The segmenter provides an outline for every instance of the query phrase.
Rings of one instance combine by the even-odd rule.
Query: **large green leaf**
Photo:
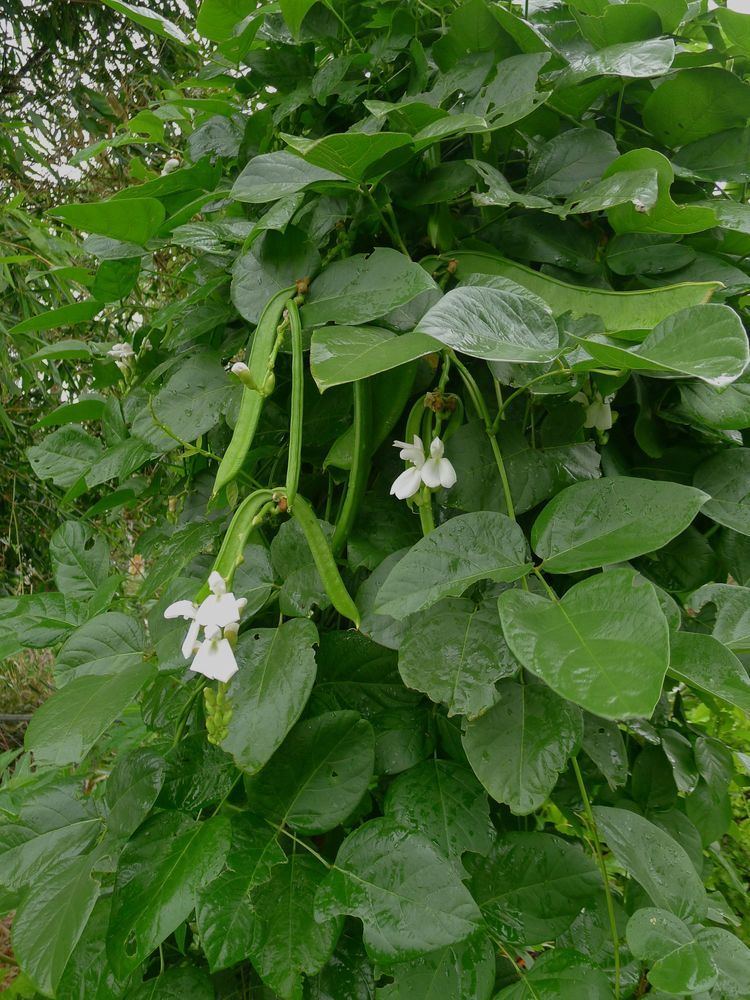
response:
[[[486,937],[478,937],[467,942],[445,948],[405,963],[401,963],[388,967],[388,975],[393,977],[392,983],[377,990],[377,1000],[472,1000],[489,1000],[492,994],[495,978],[495,959],[493,946]]]
[[[143,425],[133,423],[133,431],[160,450],[165,451],[175,448],[181,441],[192,441],[209,430],[217,423],[232,397],[232,384],[215,355],[197,352],[183,362],[151,401],[142,415]]]
[[[546,833],[505,833],[501,835],[486,858],[473,858],[469,864],[472,892],[490,929],[506,943],[530,946],[555,938],[569,927],[585,905],[591,905],[602,890],[600,875],[593,861],[578,846]]]
[[[673,163],[678,172],[708,180],[722,181],[744,181],[750,179],[750,130],[746,127],[729,129],[684,145],[673,157]]]
[[[125,995],[127,983],[117,978],[107,958],[106,951],[106,934],[110,916],[111,898],[103,895],[98,899],[83,931],[69,958],[57,987],[56,996],[57,1000],[109,1000]]]
[[[595,806],[594,813],[600,837],[606,842],[620,865],[640,884],[656,906],[669,910],[680,917],[698,920],[703,918],[707,910],[706,891],[687,854],[679,843],[661,829],[637,813],[626,809]]]
[[[496,995],[495,1000],[612,1000],[613,995],[608,976],[587,957],[572,949],[557,948],[540,955],[529,972],[516,984],[504,988]]]
[[[750,115],[750,86],[736,75],[726,70],[714,67],[702,67],[681,71],[660,84],[647,100],[643,112],[643,119],[647,129],[664,145],[675,147],[709,136],[728,128],[745,125]]]
[[[746,713],[750,713],[750,679],[741,661],[724,645],[712,636],[695,633],[679,632],[672,635],[670,642],[670,674],[699,691],[732,704]]]
[[[687,528],[708,498],[706,493],[672,482],[663,482],[627,477],[606,478],[577,483],[561,492],[546,506],[533,525],[531,539],[534,550],[543,560],[544,569],[553,573],[569,573],[628,560],[660,548]]]
[[[96,535],[90,526],[77,521],[67,521],[56,530],[50,540],[50,558],[52,562],[55,582],[59,590],[74,597],[81,598],[90,598],[107,578],[109,570],[110,556],[109,547],[104,539]]]
[[[440,351],[444,345],[431,337],[416,331],[398,336],[390,331],[376,327],[329,326],[318,329],[313,333],[311,342],[310,365],[311,372],[321,393],[330,387],[370,377],[408,363],[425,355]]]
[[[127,241],[141,246],[154,236],[164,221],[166,212],[162,203],[154,198],[129,198],[121,200],[114,199],[94,203],[64,205],[50,210],[50,214],[76,228],[113,239]]]
[[[148,815],[158,796],[164,780],[166,764],[162,757],[150,750],[140,748],[120,756],[113,767],[105,787],[105,801],[108,811],[106,821],[108,831],[119,837],[128,838]]]
[[[325,876],[325,868],[319,861],[303,851],[294,851],[289,858],[287,864],[274,868],[269,879],[254,891],[252,900],[255,913],[250,949],[251,961],[264,982],[283,1000],[302,1000],[302,975],[313,975],[321,969],[332,954],[342,927],[342,920],[332,913],[322,920],[316,910],[316,894]]]
[[[309,280],[320,268],[320,254],[303,232],[292,225],[282,232],[268,231],[256,240],[249,251],[240,255],[235,261],[232,270],[231,299],[240,315],[250,323],[257,324],[266,306],[272,298],[287,288],[293,288],[296,281]]]
[[[408,159],[413,153],[412,137],[405,133],[377,132],[352,132],[340,134],[330,134],[318,139],[309,139],[281,133],[284,141],[310,164],[335,173],[357,183],[363,180],[379,176]]]
[[[339,175],[308,163],[300,157],[285,151],[277,151],[252,158],[238,176],[232,188],[231,195],[234,200],[255,204],[270,202],[306,189],[311,185],[323,182],[346,183],[345,179]]]
[[[525,537],[518,525],[505,515],[491,512],[476,512],[453,518],[422,539],[396,564],[379,591],[375,609],[378,614],[386,614],[400,620],[412,613],[431,606],[444,596],[460,596],[472,584],[484,579],[499,582],[510,582],[523,576],[531,569]]]
[[[546,686],[538,684],[520,684],[513,681],[503,681],[498,687],[498,702],[483,715],[467,724],[463,738],[463,745],[469,761],[478,778],[496,801],[506,803],[514,814],[526,815],[538,809],[547,799],[571,755],[575,753],[584,733],[580,709],[559,698]]]
[[[712,621],[712,633],[715,638],[735,652],[740,653],[750,652],[750,588],[726,584],[708,584],[695,592],[689,599],[687,606],[690,611],[699,612],[707,605],[713,605]]]
[[[282,742],[304,708],[313,685],[316,671],[313,647],[317,642],[317,630],[311,621],[295,619],[282,624],[278,629],[259,629],[246,632],[238,643],[236,657],[240,668],[229,684],[228,697],[232,706],[232,715],[222,747],[233,756],[238,767],[249,774],[254,774],[262,768]]]
[[[87,322],[91,320],[104,308],[103,303],[94,299],[87,299],[34,315],[12,326],[7,332],[10,336],[39,332]],[[86,358],[91,356],[91,347],[82,341],[69,340],[46,346],[27,358],[27,361],[39,360],[47,358]]]
[[[719,388],[729,385],[742,375],[750,359],[747,336],[738,315],[727,305],[710,303],[684,309],[661,321],[641,343],[631,349],[626,349],[610,339],[593,337],[575,339],[595,359],[608,367],[655,373],[666,377],[689,376]]]
[[[709,494],[710,498],[701,511],[715,521],[745,535],[750,535],[750,449],[742,448],[721,451],[696,469],[693,480],[695,486]]]
[[[718,974],[717,985],[723,996],[735,1000],[740,1000],[747,991],[747,984],[750,980],[750,948],[732,932],[719,927],[707,927],[699,930],[696,935],[697,941],[708,953]]]
[[[314,281],[301,312],[301,317],[305,326],[320,326],[330,322],[357,325],[385,316],[390,311],[411,301],[422,293],[435,288],[435,283],[424,269],[393,249],[377,247],[370,255],[358,254],[332,264]]]
[[[81,676],[67,684],[48,699],[35,713],[26,732],[24,744],[27,751],[32,752],[37,763],[61,765],[80,762],[100,737],[112,724],[153,676],[156,668],[150,663],[142,662],[116,674]]]
[[[112,9],[124,15],[137,24],[153,32],[160,37],[188,46],[192,46],[191,41],[179,27],[159,13],[145,6],[131,4],[120,0],[102,0]]]
[[[499,599],[500,614],[506,639],[512,651],[525,667],[537,675],[562,696],[605,718],[650,717],[659,698],[669,659],[668,626],[653,586],[641,580],[630,570],[615,570],[588,578],[570,588],[562,599],[554,602],[535,594],[514,590],[506,591]]]
[[[471,251],[457,251],[442,258],[428,257],[422,261],[422,266],[432,271],[449,260],[455,261],[455,275],[462,280],[473,274],[485,274],[502,276],[524,287],[547,303],[556,318],[568,312],[575,318],[592,315],[602,318],[606,332],[652,329],[658,323],[678,310],[707,302],[715,291],[722,286],[719,282],[689,282],[647,290],[618,292],[569,284],[515,262],[493,254]]]
[[[122,853],[116,875],[108,940],[108,956],[116,973],[123,977],[136,968],[193,911],[195,890],[217,876],[223,866],[230,844],[230,827],[228,819],[216,816],[201,823],[177,812],[166,812],[154,816],[128,843]]]
[[[606,168],[618,155],[617,147],[611,135],[605,131],[587,128],[572,128],[561,133],[543,144],[530,163],[527,178],[528,187],[532,193],[549,198],[569,196],[585,182],[599,179]]]
[[[717,978],[717,973],[706,950],[695,941],[689,927],[670,911],[653,908],[644,908],[636,911],[628,923],[626,933],[628,945],[633,954],[650,965],[648,980],[656,989],[671,994],[690,994],[703,993],[711,989]]]
[[[470,770],[463,765],[448,761],[433,759],[419,764],[400,775],[389,787],[384,806],[385,814],[400,825],[422,833],[434,843],[445,857],[458,863],[466,851],[482,855],[487,854],[492,842],[492,828],[486,794]]]
[[[452,865],[425,836],[400,826],[391,819],[379,818],[368,822],[348,836],[340,848],[334,866],[322,884],[316,898],[318,917],[325,917],[345,913],[362,918],[364,926],[364,941],[369,954],[378,961],[389,962],[404,960],[465,940],[480,927],[480,914],[474,901],[456,874]]]
[[[302,22],[310,9],[317,0],[280,0],[280,6],[282,14],[293,35],[298,36]]]
[[[353,811],[365,793],[373,774],[374,764],[374,735],[371,725],[354,711],[342,711],[323,714],[299,723],[291,732],[281,747],[260,773],[246,781],[248,804],[251,809],[281,824],[285,824],[308,834],[321,834],[341,824]]]
[[[99,895],[100,886],[92,875],[94,856],[89,855],[66,862],[37,880],[25,896],[14,917],[12,941],[15,954],[25,971],[44,994],[53,996],[69,958],[82,934]]]
[[[252,892],[255,888],[270,879],[274,867],[288,861],[278,842],[278,832],[270,822],[247,813],[232,816],[231,840],[226,869],[214,879],[199,887],[196,896],[196,918],[203,948],[212,971],[229,967],[249,957],[256,919]]]
[[[30,447],[27,452],[29,461],[36,475],[41,479],[51,479],[55,485],[67,488],[77,482],[81,476],[85,474],[93,463],[102,457],[103,447],[100,440],[91,436],[79,425],[74,424],[62,427],[48,435],[37,445]]]
[[[459,714],[474,718],[492,706],[497,700],[496,682],[517,672],[520,666],[510,652],[505,641],[494,600],[477,606],[472,601],[461,598],[446,598],[420,614],[407,619],[399,653],[399,671],[406,686],[426,693],[432,701],[445,703],[449,716]]]
[[[548,362],[554,359],[559,350],[559,337],[557,327],[551,312],[543,301],[510,280],[500,278],[491,280],[494,284],[475,287],[470,285],[453,289],[428,311],[418,324],[416,332],[430,336],[461,353],[491,361],[516,362]]]
[[[86,622],[74,631],[58,654],[55,665],[56,675],[60,684],[80,677],[92,675],[112,675],[125,674],[141,663],[146,642],[143,627],[139,621],[120,612],[107,612]]]

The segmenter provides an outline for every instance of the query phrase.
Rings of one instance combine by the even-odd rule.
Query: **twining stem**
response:
[[[472,375],[460,360],[455,355],[452,360],[462,379],[474,406],[484,425],[500,476],[508,515],[512,520],[516,520],[516,516],[510,486],[504,461],[497,439],[492,420],[483,397]]]
[[[603,881],[614,953],[615,993],[616,1000],[620,998],[620,980],[621,976],[619,942],[614,905],[610,884],[596,823],[581,771],[576,757],[572,757],[571,762],[581,796],[588,828]]]

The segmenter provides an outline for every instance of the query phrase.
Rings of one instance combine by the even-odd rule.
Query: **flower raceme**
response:
[[[131,359],[136,355],[130,343],[116,343],[107,351],[107,355],[114,359],[115,363],[120,370],[125,374],[129,369]]]
[[[431,443],[429,457],[426,456],[422,440],[418,435],[414,435],[412,443],[394,441],[393,445],[400,449],[400,457],[412,465],[399,475],[392,485],[390,493],[402,500],[414,496],[423,484],[431,489],[441,487],[448,489],[455,485],[457,477],[453,465],[444,455],[444,445],[440,437],[435,437]]]
[[[199,606],[188,600],[176,601],[163,612],[166,619],[182,618],[191,621],[182,648],[182,653],[186,660],[194,657],[190,669],[209,678],[227,682],[238,669],[232,646],[236,639],[241,614],[247,602],[245,598],[236,598],[232,592],[227,591],[226,582],[218,572],[211,572],[208,582],[211,593]],[[198,639],[201,626],[204,631],[204,640],[200,643]]]

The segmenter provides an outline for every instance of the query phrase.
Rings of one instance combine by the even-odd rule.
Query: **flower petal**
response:
[[[439,460],[444,456],[444,446],[442,441],[439,437],[435,437],[432,442],[430,448],[430,452],[431,458]]]
[[[223,638],[203,641],[190,668],[194,672],[200,673],[209,678],[226,682],[237,672],[238,668],[234,653],[228,640]]]
[[[210,589],[217,597],[227,593],[226,583],[222,576],[217,571],[212,571],[208,579],[208,584]]]
[[[196,621],[205,627],[212,626],[222,628],[231,623],[239,621],[243,607],[233,593],[229,592],[219,595],[211,594],[203,601],[196,613]]]
[[[455,470],[451,462],[446,458],[442,458],[439,463],[440,484],[443,488],[448,489],[455,485],[457,478]]]
[[[194,619],[189,627],[184,641],[181,648],[182,654],[185,659],[189,659],[193,655],[199,632],[200,626],[198,622]]]
[[[391,488],[390,493],[401,500],[407,499],[414,495],[419,489],[421,484],[420,469],[413,467],[404,471],[394,482]]]
[[[173,603],[165,609],[163,617],[167,619],[183,618],[187,620],[195,618],[198,608],[194,602],[187,600],[182,600]]]
[[[420,472],[423,483],[431,488],[436,488],[441,485],[440,468],[440,460],[433,458],[429,458],[424,464]]]

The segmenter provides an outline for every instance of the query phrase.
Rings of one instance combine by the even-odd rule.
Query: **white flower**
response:
[[[115,343],[106,354],[113,358],[120,371],[125,372],[129,371],[130,360],[136,355],[130,343]]]
[[[393,442],[394,447],[400,448],[400,458],[411,463],[412,467],[407,469],[399,475],[392,485],[390,493],[401,500],[407,499],[416,494],[422,484],[421,470],[425,463],[424,447],[420,436],[414,435],[412,444],[397,440]]]
[[[214,671],[229,672],[228,676],[232,675],[237,669],[229,638],[236,638],[241,613],[247,602],[245,598],[235,598],[234,594],[227,591],[226,583],[219,573],[211,572],[208,582],[211,593],[199,606],[188,600],[175,601],[164,612],[165,619],[183,618],[191,622],[182,646],[182,653],[186,660],[195,655],[191,669],[211,677],[219,677]],[[198,639],[201,626],[204,628],[205,640],[199,644]],[[227,656],[227,647],[232,657]]]
[[[579,402],[586,407],[584,428],[594,428],[600,431],[605,431],[611,429],[613,421],[611,405],[614,395],[603,397],[599,391],[595,391],[592,401],[581,391],[572,397],[572,401]]]
[[[451,488],[456,482],[457,478],[455,470],[452,464],[444,455],[444,445],[439,437],[434,437],[430,447],[430,457],[423,465],[421,471],[422,481],[430,488],[441,486],[446,489]]]
[[[215,679],[225,683],[238,671],[238,667],[231,644],[218,627],[210,626],[205,629],[205,640],[199,644],[195,657],[190,667],[191,671],[199,673],[211,679]]]
[[[169,157],[165,162],[162,169],[161,174],[163,176],[168,174],[172,172],[180,167],[180,160],[174,157]]]
[[[412,444],[400,441],[394,441],[394,447],[400,448],[400,457],[411,464],[411,468],[406,469],[393,483],[390,493],[400,499],[407,499],[415,495],[423,483],[430,488],[442,487],[447,489],[455,485],[457,479],[455,470],[450,461],[444,457],[444,444],[438,436],[434,438],[430,447],[430,459],[425,457],[423,441],[415,434]]]

